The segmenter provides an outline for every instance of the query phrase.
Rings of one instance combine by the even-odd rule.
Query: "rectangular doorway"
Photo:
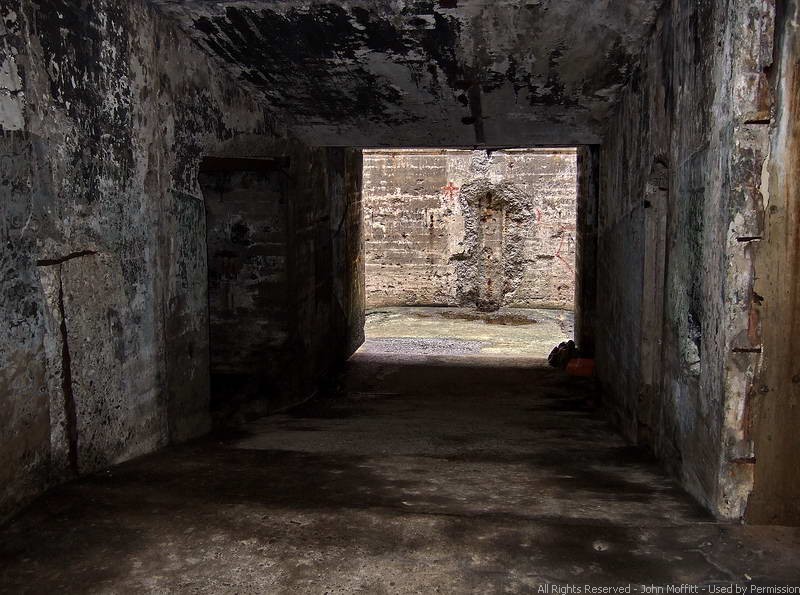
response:
[[[366,284],[366,342],[361,351],[384,353],[420,353],[432,355],[472,355],[545,359],[554,346],[573,338],[574,315],[577,184],[577,152],[575,148],[495,150],[419,149],[364,150],[363,158],[363,195]]]

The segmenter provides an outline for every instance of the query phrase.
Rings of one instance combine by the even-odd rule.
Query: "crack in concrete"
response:
[[[715,561],[711,554],[706,552],[699,548],[693,548],[688,551],[697,553],[711,566],[721,573],[727,575],[729,581],[734,582],[741,580],[736,573],[729,568],[725,566],[720,562]],[[707,584],[709,581],[705,581]]]
[[[59,263],[58,278],[58,308],[61,320],[60,325],[62,344],[62,367],[61,374],[63,398],[64,398],[65,430],[68,446],[68,454],[70,467],[75,474],[79,472],[78,463],[78,443],[77,416],[75,400],[73,389],[71,369],[71,357],[69,345],[64,299],[62,271]]]

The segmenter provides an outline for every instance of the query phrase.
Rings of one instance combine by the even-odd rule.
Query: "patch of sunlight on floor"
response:
[[[573,337],[573,312],[562,310],[530,309],[506,309],[492,313],[483,313],[467,308],[411,307],[386,307],[367,310],[365,329],[366,341],[359,352],[417,355],[482,355],[496,357],[546,358],[554,346]]]

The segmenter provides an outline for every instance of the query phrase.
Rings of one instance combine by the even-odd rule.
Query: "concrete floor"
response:
[[[473,309],[455,308],[407,307],[384,307],[367,310],[365,329],[367,341],[362,350],[371,353],[415,353],[431,355],[452,355],[467,354],[493,357],[502,356],[546,358],[556,344],[573,338],[574,314],[564,310],[528,309],[506,309],[493,313],[480,313]]]
[[[248,425],[242,433],[213,437],[140,459],[52,490],[0,531],[0,593],[535,593],[537,584],[629,584],[772,582],[800,584],[800,529],[737,526],[714,522],[645,456],[619,439],[592,404],[596,396],[590,381],[567,378],[561,372],[523,360],[358,352],[351,360],[340,394]]]

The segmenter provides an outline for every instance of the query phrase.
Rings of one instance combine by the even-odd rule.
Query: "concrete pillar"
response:
[[[597,282],[597,212],[599,169],[598,145],[579,147],[578,152],[576,245],[575,334],[575,341],[582,354],[592,357],[595,347],[595,329]]]

